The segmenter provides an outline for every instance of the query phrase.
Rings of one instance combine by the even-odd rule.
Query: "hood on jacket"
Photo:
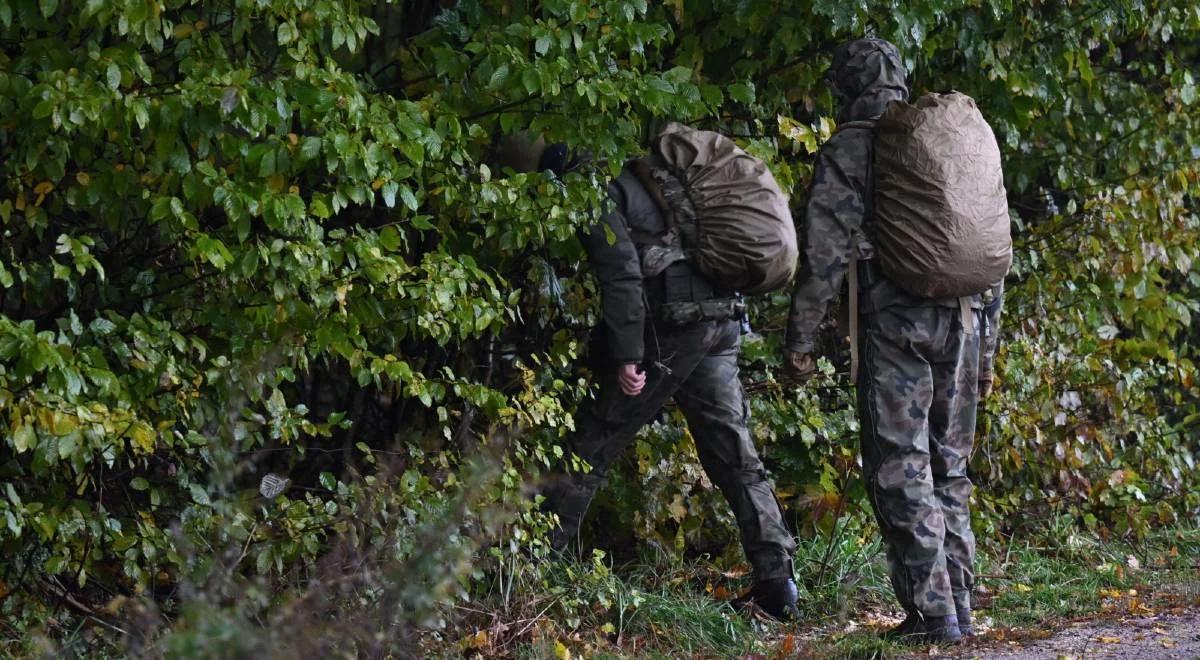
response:
[[[883,113],[890,101],[907,100],[909,92],[906,80],[906,73],[897,48],[885,40],[874,38],[865,38],[844,43],[835,50],[833,60],[826,77],[839,103],[839,122],[845,122],[875,119]]]

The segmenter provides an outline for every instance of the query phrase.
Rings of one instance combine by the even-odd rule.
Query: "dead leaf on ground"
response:
[[[795,652],[796,646],[796,639],[794,634],[787,634],[782,640],[777,651],[777,655],[784,658],[789,657]]]
[[[750,567],[746,564],[739,564],[734,566],[728,571],[724,572],[723,576],[729,579],[737,579],[745,576],[750,573]]]
[[[480,630],[475,633],[464,638],[461,643],[463,650],[484,650],[490,648],[490,636],[486,630]]]

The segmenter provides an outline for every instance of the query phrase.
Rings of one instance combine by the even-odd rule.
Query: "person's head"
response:
[[[889,101],[906,99],[908,95],[907,76],[898,50],[894,45],[884,40],[875,38],[863,38],[844,43],[835,50],[832,63],[825,77],[839,105],[839,118],[844,121],[870,119],[880,115]]]
[[[564,143],[547,144],[543,136],[526,131],[522,131],[511,136],[507,136],[498,142],[493,152],[492,160],[499,168],[507,167],[520,173],[551,171],[560,176],[580,165],[585,159],[571,152]]]

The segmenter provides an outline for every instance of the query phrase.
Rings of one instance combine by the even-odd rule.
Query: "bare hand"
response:
[[[784,355],[783,376],[785,381],[796,384],[802,384],[811,378],[817,371],[815,359],[812,354],[787,350]]]
[[[986,374],[980,374],[978,381],[978,397],[980,401],[985,399],[992,393],[994,378],[990,372]]]
[[[640,394],[644,387],[646,382],[646,375],[637,364],[631,363],[622,365],[618,373],[618,379],[622,392],[629,396],[636,396]]]

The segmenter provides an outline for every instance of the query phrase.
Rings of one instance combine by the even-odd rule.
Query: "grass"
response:
[[[734,611],[727,602],[751,584],[746,566],[719,566],[703,560],[676,561],[656,554],[616,562],[601,551],[580,559],[530,560],[512,554],[505,570],[494,575],[492,586],[472,593],[469,600],[438,604],[440,622],[417,631],[421,655],[446,657],[575,658],[663,658],[798,657],[895,658],[921,651],[882,640],[879,634],[900,617],[884,567],[881,544],[871,524],[851,515],[835,530],[799,544],[795,568],[800,594],[801,622],[782,624]],[[1147,614],[1200,605],[1200,529],[1189,527],[1159,530],[1139,542],[1104,539],[1065,521],[1030,536],[981,543],[977,564],[977,618],[988,637],[965,652],[986,657],[987,644],[1040,637],[1077,619]],[[215,605],[212,614],[193,630],[183,625],[176,642],[194,639],[208,649],[218,648],[220,633],[236,637],[254,629],[240,608]],[[81,627],[68,645],[60,638],[58,648],[98,649]],[[32,641],[22,649],[6,648],[24,658],[43,655]],[[317,634],[316,628],[294,630],[301,638]],[[472,578],[481,585],[487,573]]]
[[[1196,586],[1200,580],[1200,567],[1195,563],[1200,555],[1200,528],[1179,528],[1158,532],[1140,543],[1118,542],[1103,543],[1093,536],[1074,533],[1065,538],[1025,541],[1009,547],[1003,554],[990,554],[982,568],[984,586],[989,587],[988,610],[997,625],[1003,627],[1039,627],[1050,621],[1059,621],[1097,613],[1129,614],[1148,613],[1158,608],[1195,604]]]
[[[913,654],[915,649],[884,641],[879,635],[899,614],[886,576],[880,543],[868,526],[854,525],[831,541],[827,536],[803,544],[797,554],[796,570],[801,593],[802,622],[784,625],[735,613],[725,601],[750,584],[743,567],[723,572],[708,564],[675,565],[658,558],[644,558],[631,564],[612,566],[602,554],[582,562],[555,562],[535,586],[558,599],[524,638],[477,650],[481,656],[504,655],[521,658],[772,657],[895,658]],[[981,546],[977,565],[977,619],[987,633],[975,645],[1041,637],[1073,620],[1155,612],[1200,605],[1200,528],[1161,530],[1138,542],[1107,540],[1068,525],[1035,538],[1022,538]]]

